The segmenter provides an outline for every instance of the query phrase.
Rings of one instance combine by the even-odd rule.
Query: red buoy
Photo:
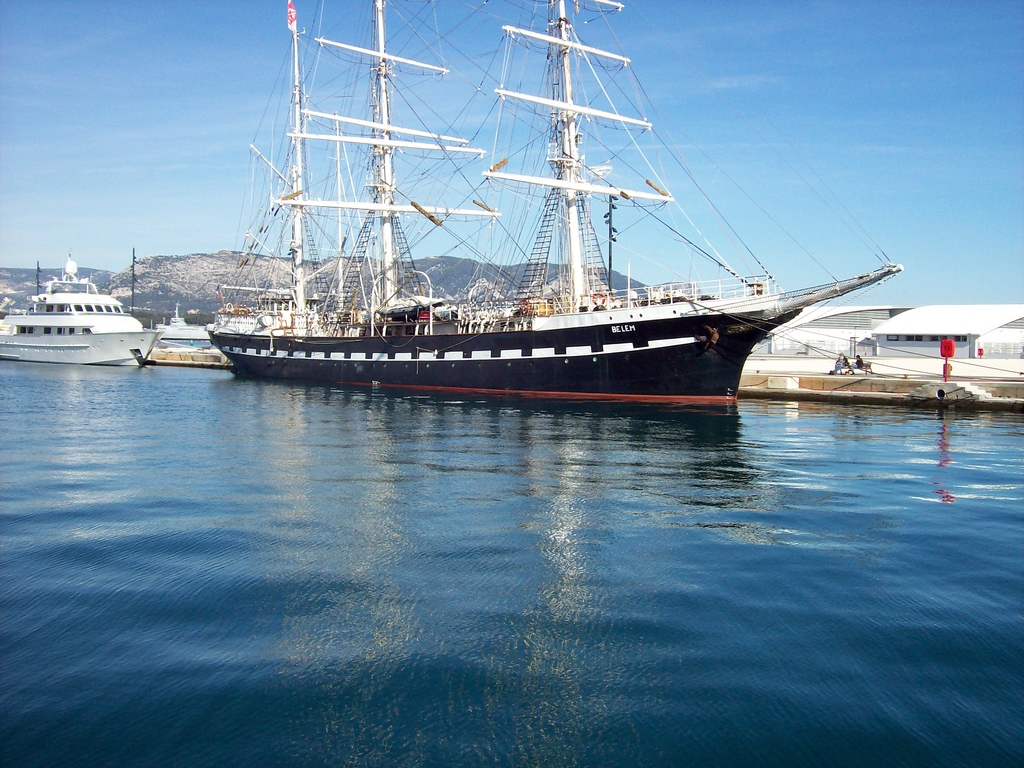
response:
[[[955,356],[955,341],[949,338],[940,340],[940,355],[944,358],[943,371],[943,381],[948,383],[948,379],[951,369],[948,360]]]

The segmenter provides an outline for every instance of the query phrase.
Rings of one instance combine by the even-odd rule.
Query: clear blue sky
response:
[[[820,281],[820,270],[706,161],[695,143],[837,275],[869,270],[878,262],[796,176],[790,164],[822,190],[817,173],[891,259],[907,266],[905,274],[862,297],[872,303],[1024,302],[1024,2],[699,2],[692,0],[626,0],[627,9],[615,18],[620,39],[668,128],[716,203],[787,288]],[[140,256],[214,251],[237,246],[249,148],[286,54],[285,0],[234,2],[45,2],[0,0],[0,266],[59,265],[69,250],[82,265],[119,271],[129,264],[133,246]],[[310,24],[315,0],[295,0],[302,26]],[[338,16],[350,3],[327,2],[327,17]]]

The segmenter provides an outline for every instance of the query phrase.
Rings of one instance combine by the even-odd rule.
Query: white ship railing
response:
[[[628,300],[632,305],[668,304],[680,302],[706,301],[726,299],[736,299],[776,295],[781,291],[771,275],[759,275],[749,277],[722,279],[707,281],[679,281],[633,289],[613,291],[611,295],[614,299]]]

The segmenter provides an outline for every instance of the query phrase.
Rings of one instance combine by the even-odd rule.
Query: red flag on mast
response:
[[[295,32],[297,29],[296,23],[297,19],[297,13],[291,0],[289,0],[288,5],[287,12],[288,26],[291,31]]]

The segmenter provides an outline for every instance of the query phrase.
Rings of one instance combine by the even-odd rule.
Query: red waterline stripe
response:
[[[544,399],[591,401],[595,400],[617,402],[708,405],[736,404],[736,396],[639,395],[595,393],[495,389],[396,384],[338,381],[333,383],[348,386],[376,387],[381,388],[501,396],[517,396]]]

